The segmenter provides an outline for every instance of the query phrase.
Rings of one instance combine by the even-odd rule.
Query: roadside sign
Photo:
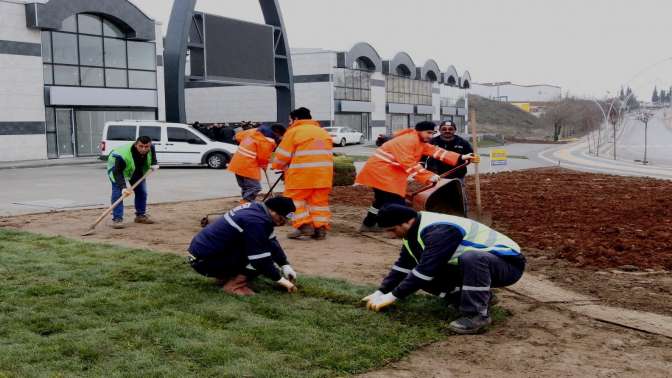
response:
[[[507,165],[507,151],[504,149],[492,149],[490,152],[490,160],[491,166],[500,166]]]

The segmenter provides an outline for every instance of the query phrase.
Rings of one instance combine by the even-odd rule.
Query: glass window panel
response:
[[[345,89],[341,87],[335,87],[335,99],[345,99]]]
[[[53,59],[55,63],[70,64],[78,64],[78,59],[77,36],[73,34],[69,34],[54,32],[52,33],[53,45]]]
[[[93,86],[100,87],[104,86],[103,73],[103,68],[98,68],[80,67],[81,81],[81,86]]]
[[[50,32],[42,32],[41,35],[42,52],[43,62],[52,62],[52,56],[51,39]]]
[[[128,87],[127,82],[127,71],[118,69],[105,69],[105,78],[107,87]]]
[[[103,66],[103,53],[102,38],[98,37],[80,35],[79,38],[80,64],[90,66]]]
[[[43,73],[44,83],[45,85],[49,85],[53,84],[53,75],[52,66],[50,65],[45,64],[43,67]]]
[[[137,88],[156,89],[156,73],[152,71],[135,71],[129,70],[129,88]]]
[[[361,88],[361,71],[353,71],[353,88]]]
[[[344,74],[343,69],[336,69],[334,73],[334,85],[336,86],[340,86],[340,87],[344,86]]]
[[[79,14],[78,19],[79,33],[86,34],[102,35],[102,23],[100,17],[94,15],[84,14]]]
[[[180,128],[168,127],[167,130],[168,142],[187,142],[193,139],[199,143],[204,142],[198,137],[189,131],[185,129]]]
[[[91,126],[91,111],[76,111],[76,125],[75,129],[76,133],[76,138],[77,156],[83,156],[94,154],[95,149]]]
[[[128,64],[129,68],[139,69],[154,70],[156,58],[155,55],[155,47],[153,43],[130,41],[128,41]]]
[[[48,158],[56,158],[58,157],[57,148],[57,144],[56,135],[57,134],[48,132],[47,134],[46,132]]]
[[[45,109],[46,131],[49,132],[54,132],[56,131],[55,122],[54,109],[49,107],[48,107],[46,108]]]
[[[126,68],[126,41],[122,40],[106,38],[104,40],[105,49],[104,47],[105,67]]]
[[[147,136],[151,138],[153,142],[160,142],[161,140],[161,127],[155,126],[140,126],[138,136]]]
[[[362,101],[370,101],[370,90],[368,90],[364,89],[363,91],[362,89]]]
[[[107,136],[107,140],[124,141],[132,141],[136,140],[136,126],[131,126],[113,125],[108,127]]]
[[[104,19],[103,20],[103,35],[105,36],[123,38],[125,37],[125,34],[118,27],[108,20]]]
[[[361,88],[365,89],[369,89],[370,87],[370,75],[368,72],[364,72],[363,74],[362,72],[361,84]]]
[[[346,94],[345,96],[347,100],[353,100],[354,98],[354,90],[351,88],[346,88]]]
[[[60,30],[70,32],[76,33],[77,31],[76,17],[77,16],[73,15],[64,20],[62,24],[62,26]]]
[[[76,66],[64,66],[54,65],[54,84],[59,85],[72,85],[76,86],[79,85],[79,68]]]
[[[134,111],[136,112],[132,112],[132,118],[136,120],[156,120],[156,116],[155,112],[151,111]]]
[[[349,88],[352,88],[353,84],[353,72],[350,70],[344,70],[345,72],[345,86]]]

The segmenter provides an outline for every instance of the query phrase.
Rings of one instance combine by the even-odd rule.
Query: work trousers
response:
[[[136,215],[137,216],[145,215],[146,211],[147,197],[146,181],[142,181],[134,190],[134,200]],[[123,188],[119,187],[116,183],[112,183],[112,188],[111,203],[113,203],[119,199],[122,195]],[[113,210],[113,220],[122,220],[124,213],[124,207],[123,202],[116,206]]]
[[[522,276],[525,266],[525,259],[522,255],[501,257],[489,252],[481,251],[470,251],[458,257],[458,268],[461,276],[460,299],[459,308],[460,312],[466,315],[472,315],[479,314],[483,316],[488,316],[488,306],[491,294],[491,288],[505,287],[516,283]]]
[[[326,188],[304,189],[285,189],[284,196],[288,197],[292,199],[296,208],[294,215],[292,225],[295,229],[305,225],[311,225],[315,228],[323,227],[329,229],[330,227],[331,213],[329,205],[329,195],[331,191],[330,187]]]
[[[368,209],[367,214],[363,222],[364,226],[372,227],[377,224],[379,210],[385,205],[390,204],[397,204],[404,205],[406,204],[405,199],[397,194],[392,193],[384,191],[374,188],[374,200],[371,207]]]
[[[261,192],[261,185],[259,180],[257,180],[236,174],[235,176],[238,184],[241,189],[241,195],[242,199],[248,202],[254,202],[259,192]]]
[[[258,276],[258,272],[248,263],[244,260],[233,260],[230,258],[219,258],[215,256],[207,259],[198,258],[190,255],[188,261],[192,268],[198,273],[206,277],[212,277],[226,280],[234,277],[240,274],[243,274],[250,278]]]

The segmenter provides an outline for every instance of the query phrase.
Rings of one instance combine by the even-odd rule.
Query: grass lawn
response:
[[[427,343],[448,337],[446,327],[452,316],[436,297],[416,295],[383,314],[367,312],[358,301],[373,289],[343,282],[304,276],[299,280],[300,292],[295,295],[284,294],[266,280],[256,280],[254,288],[260,294],[246,299],[225,295],[209,280],[198,275],[178,256],[0,229],[0,376],[222,376],[273,377],[294,376],[311,377],[347,375],[380,367]],[[496,309],[494,318],[502,319],[506,314]]]

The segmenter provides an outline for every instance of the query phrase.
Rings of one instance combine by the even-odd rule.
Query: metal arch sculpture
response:
[[[185,89],[186,54],[189,47],[188,39],[197,0],[174,0],[164,47],[164,67],[165,89],[166,121],[186,123]],[[293,74],[288,40],[278,0],[259,0],[266,25],[271,25],[274,29],[275,87],[276,91],[277,119],[280,123],[288,120],[290,111],[294,106]]]

